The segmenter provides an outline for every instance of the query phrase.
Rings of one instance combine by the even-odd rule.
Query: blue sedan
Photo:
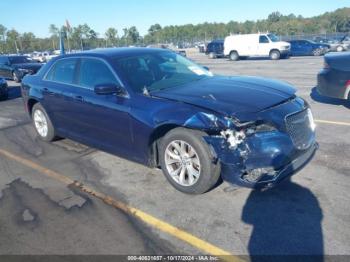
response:
[[[288,42],[291,44],[290,56],[319,56],[323,55],[329,51],[330,49],[330,45],[326,44],[318,43],[308,40],[292,40]]]
[[[175,188],[185,193],[196,194],[204,193],[212,188],[221,177],[227,181],[249,187],[270,187],[287,177],[295,173],[311,159],[317,147],[315,139],[315,127],[310,108],[306,101],[295,95],[295,89],[287,83],[256,77],[239,77],[215,76],[205,68],[169,50],[142,48],[120,48],[95,50],[57,57],[48,62],[36,75],[26,76],[22,83],[22,94],[26,108],[32,120],[39,137],[46,141],[51,141],[59,137],[65,137],[151,167],[160,167],[168,180]]]

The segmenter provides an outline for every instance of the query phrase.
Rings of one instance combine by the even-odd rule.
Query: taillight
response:
[[[350,86],[350,80],[348,80],[345,85],[345,87],[346,87]]]

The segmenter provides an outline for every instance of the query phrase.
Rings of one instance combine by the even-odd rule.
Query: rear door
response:
[[[76,72],[78,64],[79,58],[64,58],[56,61],[43,79],[42,88],[42,92],[43,98],[42,102],[44,107],[48,113],[55,127],[61,132],[65,133],[70,130],[76,129],[76,122],[70,117],[71,113],[70,102],[73,99],[72,94],[72,90],[74,90],[76,81]]]

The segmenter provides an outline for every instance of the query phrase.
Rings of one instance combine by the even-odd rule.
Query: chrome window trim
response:
[[[68,83],[57,81],[50,80],[46,79],[47,76],[56,64],[58,62],[63,60],[74,59],[78,60],[79,59],[93,59],[102,61],[107,66],[114,76],[119,84],[124,90],[126,94],[121,95],[117,94],[117,96],[126,98],[130,98],[129,92],[127,90],[118,76],[110,65],[110,64],[105,61],[106,60],[99,57],[85,56],[72,56],[70,57],[65,57],[57,59],[50,67],[45,74],[42,79],[44,81],[49,82],[62,84],[74,86],[80,88],[87,90],[93,91],[93,89],[77,84],[72,83]]]

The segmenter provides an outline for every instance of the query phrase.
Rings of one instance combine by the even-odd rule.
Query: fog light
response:
[[[250,170],[246,172],[242,175],[242,179],[246,181],[251,183],[255,183],[259,181],[264,176],[274,177],[276,175],[276,171],[271,167],[266,167],[268,168],[259,168]],[[268,180],[271,179],[270,177]],[[266,180],[265,178],[264,180]]]

